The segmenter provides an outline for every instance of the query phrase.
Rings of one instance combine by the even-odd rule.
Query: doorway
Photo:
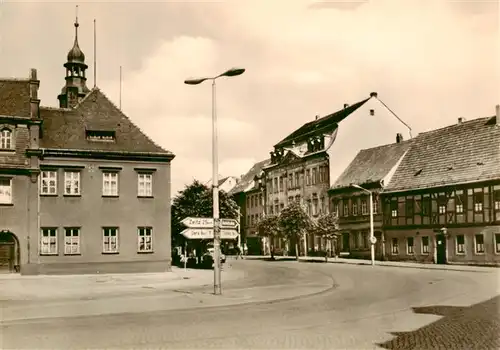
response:
[[[9,231],[0,231],[0,273],[16,273],[20,272],[20,248],[19,243],[17,238],[14,234]]]
[[[344,232],[343,234],[342,232],[342,242],[341,251],[344,252],[350,252],[350,236],[348,232]]]
[[[436,236],[436,246],[437,252],[436,263],[439,264],[445,264],[447,263],[446,258],[446,238],[443,234],[439,234],[437,235]]]

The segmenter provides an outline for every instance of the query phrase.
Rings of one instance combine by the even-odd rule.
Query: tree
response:
[[[172,247],[176,246],[183,245],[186,239],[181,233],[186,227],[180,222],[187,217],[202,217],[209,218],[213,217],[213,199],[212,190],[200,182],[196,180],[191,184],[185,186],[184,190],[180,191],[173,201],[171,218],[172,236]],[[220,218],[238,219],[238,205],[223,191],[219,191],[219,202]],[[195,242],[199,244],[204,242]]]
[[[326,239],[330,242],[337,239],[339,234],[338,216],[337,213],[326,213],[328,214],[323,214],[319,216],[317,220],[316,220],[312,229],[315,235],[317,235]],[[327,261],[327,255],[325,255],[325,261]]]
[[[300,236],[312,227],[312,222],[309,216],[298,202],[292,202],[291,204],[283,209],[279,217],[279,223],[280,229],[289,242],[295,242],[295,250],[297,261],[299,257],[298,243],[300,239]]]
[[[269,238],[270,241],[271,259],[274,259],[274,238],[280,236],[280,232],[279,219],[277,216],[264,216],[257,224],[257,232],[259,236]]]

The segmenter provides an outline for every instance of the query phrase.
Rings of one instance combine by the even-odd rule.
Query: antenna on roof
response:
[[[94,68],[93,66],[94,74],[94,89],[96,86],[96,19],[94,19]]]
[[[120,66],[120,70],[119,87],[119,108],[121,111],[122,107],[122,75],[122,66]]]

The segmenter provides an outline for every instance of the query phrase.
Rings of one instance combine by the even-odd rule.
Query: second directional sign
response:
[[[190,228],[200,228],[198,229],[207,228],[213,228],[214,224],[214,218],[205,218],[187,217],[181,221],[184,225]],[[233,219],[220,219],[221,229],[234,229],[238,226],[238,222]]]

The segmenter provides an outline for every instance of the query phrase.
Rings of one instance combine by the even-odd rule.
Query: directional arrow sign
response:
[[[181,221],[184,225],[190,228],[199,228],[197,229],[206,228],[213,228],[214,224],[213,218],[205,218],[187,217]],[[220,219],[220,224],[222,229],[226,228],[230,229],[234,229],[238,226],[238,222],[233,219]]]
[[[214,233],[213,229],[203,229],[193,228],[189,228],[182,231],[181,234],[185,236],[186,238],[191,239],[214,239]],[[221,239],[234,239],[238,237],[238,233],[236,230],[222,229],[221,232]]]
[[[190,228],[213,228],[214,222],[213,223],[213,218],[205,218],[187,217],[180,222],[184,224],[184,225]]]

